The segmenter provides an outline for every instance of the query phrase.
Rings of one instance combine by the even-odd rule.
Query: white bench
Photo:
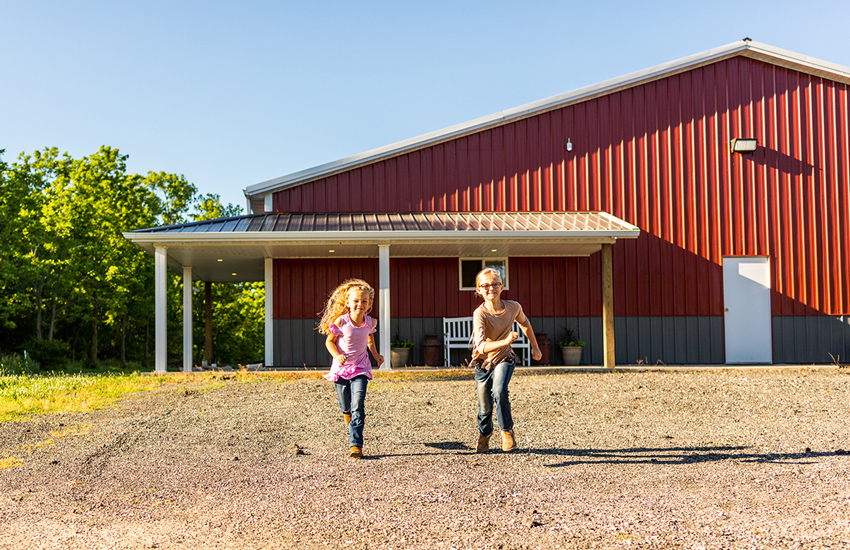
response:
[[[459,317],[457,318],[443,318],[444,336],[444,363],[446,367],[451,367],[451,362],[450,354],[452,349],[472,349],[472,317]],[[530,343],[525,335],[515,321],[513,325],[513,330],[519,334],[519,338],[512,344],[512,348],[519,351],[519,355],[524,366],[530,366],[531,353],[530,352]]]

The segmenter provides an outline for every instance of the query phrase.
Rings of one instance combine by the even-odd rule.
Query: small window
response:
[[[509,289],[508,268],[507,258],[459,258],[459,277],[461,290],[475,290],[475,279],[477,274],[484,268],[493,268],[500,272],[502,281],[505,289]]]

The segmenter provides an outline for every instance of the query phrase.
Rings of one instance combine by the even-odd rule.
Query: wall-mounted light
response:
[[[758,144],[756,138],[734,138],[731,142],[731,152],[734,153],[749,154],[754,152],[757,148]]]
[[[573,149],[573,144],[572,144],[570,139],[568,137],[567,143],[566,141],[565,147],[568,152],[571,152]]]
[[[335,249],[329,249],[328,252],[330,253],[334,253],[335,251]]]

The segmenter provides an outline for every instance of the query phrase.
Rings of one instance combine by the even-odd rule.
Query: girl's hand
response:
[[[536,346],[532,348],[531,353],[533,359],[536,360],[540,360],[542,357],[542,353],[539,348],[539,347]]]
[[[379,367],[383,364],[384,360],[383,356],[379,354],[378,353],[375,357],[377,364]]]
[[[345,362],[347,358],[347,356],[343,354],[340,354],[335,357],[335,358],[340,365],[343,365]]]

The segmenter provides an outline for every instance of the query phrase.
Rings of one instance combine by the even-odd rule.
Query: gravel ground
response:
[[[24,464],[0,471],[0,548],[227,548],[474,549],[573,548],[850,548],[850,369],[809,369],[620,373],[518,372],[510,385],[520,451],[474,454],[476,401],[470,372],[458,372],[439,381],[411,373],[377,378],[369,386],[363,461],[347,458],[347,433],[330,383],[313,376],[291,381],[223,375],[216,387],[182,386],[131,396],[106,409],[85,414],[47,416],[0,424],[0,456],[19,456]]]

